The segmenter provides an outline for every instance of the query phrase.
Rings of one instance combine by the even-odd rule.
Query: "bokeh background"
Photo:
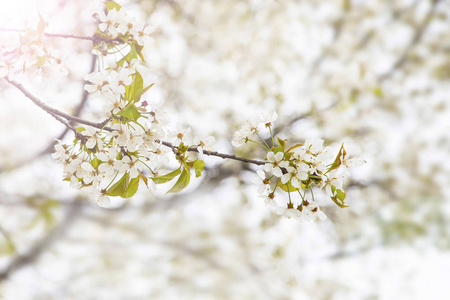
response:
[[[142,73],[145,81],[156,83],[146,96],[150,101],[160,101],[174,122],[190,127],[197,136],[215,135],[217,151],[258,159],[264,158],[264,153],[256,147],[233,148],[230,142],[234,133],[244,121],[261,112],[277,111],[275,127],[279,136],[293,142],[302,142],[307,138],[323,138],[326,145],[338,147],[344,142],[348,152],[367,161],[365,165],[353,170],[346,201],[349,207],[342,210],[325,197],[317,197],[328,217],[326,221],[304,224],[278,216],[257,197],[256,188],[251,182],[257,169],[237,162],[205,157],[206,174],[181,194],[164,196],[165,189],[151,190],[141,189],[133,198],[122,201],[115,198],[112,208],[105,210],[61,181],[61,167],[50,157],[55,137],[69,142],[73,137],[60,124],[34,105],[6,81],[0,79],[0,299],[324,299],[450,299],[450,102],[450,0],[408,0],[383,1],[342,0],[311,1],[265,0],[126,0],[118,1],[128,13],[154,27],[153,43],[145,48],[146,68]],[[42,78],[35,73],[17,74],[17,80],[47,104],[94,121],[103,120],[101,99],[89,97],[83,101],[83,76],[93,69],[90,41],[48,38],[48,45],[61,52],[69,72],[67,77]],[[91,36],[97,27],[91,16],[100,2],[61,0],[1,1],[0,28],[35,27],[39,12],[48,23],[48,32]],[[0,33],[1,46],[17,43],[17,33],[4,32]]]

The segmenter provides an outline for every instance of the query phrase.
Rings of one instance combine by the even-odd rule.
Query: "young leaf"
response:
[[[134,99],[136,102],[140,100],[141,96],[151,88],[154,84],[153,82],[152,84],[148,86],[140,91],[135,95],[135,99]]]
[[[333,163],[327,171],[327,173],[331,171],[332,170],[339,168],[341,164],[342,163],[341,158],[346,155],[346,151],[345,150],[344,145],[343,143]]]
[[[147,177],[140,172],[139,171],[139,176],[143,181],[148,188],[148,181]]]
[[[180,174],[181,172],[180,168],[175,170],[167,174],[160,176],[152,178],[151,178],[154,182],[156,184],[162,184],[170,181]]]
[[[132,100],[136,101],[139,99],[135,99],[137,94],[143,89],[143,79],[141,75],[137,70],[136,73],[133,74],[133,79],[132,83],[128,86],[126,86],[126,99],[130,101]]]
[[[330,197],[339,207],[344,208],[349,206],[346,206],[344,201],[345,197],[346,196],[344,191],[338,189],[337,191],[336,189],[336,196],[332,197]]]
[[[176,193],[181,191],[187,187],[190,181],[190,174],[188,170],[184,168],[180,176],[175,184],[166,194],[171,193]]]
[[[201,172],[203,171],[205,163],[203,162],[205,161],[200,160],[196,160],[193,165],[195,172],[197,178],[201,176]]]
[[[136,121],[140,116],[141,118],[141,113],[138,111],[134,105],[128,105],[118,113],[116,114],[119,115],[120,115],[132,120]]]
[[[121,196],[126,191],[130,181],[130,177],[128,173],[125,173],[123,177],[107,190],[107,194],[111,196]]]
[[[105,6],[108,12],[113,9],[115,8],[118,12],[121,8],[121,6],[117,3],[113,1],[107,1],[106,3],[105,1]]]
[[[91,162],[91,166],[92,165],[94,169],[97,169],[98,165],[99,166],[101,162],[96,156]]]
[[[286,145],[286,141],[279,138],[277,138],[278,143],[277,147],[274,147],[273,150],[274,153],[282,152],[286,152],[284,150]]]
[[[279,188],[285,192],[289,193],[296,192],[297,192],[298,189],[293,186],[292,185],[290,181],[285,184],[283,184],[282,185],[281,180],[278,185]]]
[[[135,194],[138,188],[139,184],[139,176],[130,180],[130,182],[124,193],[121,195],[119,195],[123,198],[129,198]]]
[[[143,46],[136,44],[135,45],[136,51],[139,56],[142,60],[144,62],[145,62],[144,55],[143,57],[142,52]]]

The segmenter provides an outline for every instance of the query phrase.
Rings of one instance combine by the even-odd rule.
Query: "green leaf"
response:
[[[339,207],[344,208],[349,206],[346,206],[344,200],[346,195],[345,192],[339,189],[337,189],[336,192],[336,196],[332,197],[330,197]]]
[[[180,174],[181,173],[181,169],[177,169],[167,174],[160,176],[152,178],[151,178],[154,182],[156,184],[162,184],[170,181]]]
[[[171,193],[176,193],[181,191],[187,187],[190,181],[190,174],[188,170],[184,168],[180,176],[175,184],[166,194]]]
[[[135,99],[134,99],[136,102],[140,100],[141,96],[151,88],[154,84],[153,82],[151,85],[150,85],[138,92],[137,93],[135,96]]]
[[[136,43],[135,45],[136,51],[136,52],[143,62],[145,62],[145,60],[142,54],[142,52],[143,46],[140,45]]]
[[[272,151],[276,154],[276,153],[281,152],[285,152],[284,150],[286,146],[286,140],[283,140],[277,137],[277,141],[278,143],[277,147],[273,147]]]
[[[128,187],[130,180],[130,178],[129,173],[125,173],[122,178],[118,181],[112,186],[107,190],[107,195],[114,196],[120,196],[124,194]]]
[[[131,104],[132,105],[128,105],[118,113],[116,114],[119,115],[120,115],[132,120],[136,121],[137,119],[141,117],[141,113],[137,110],[135,106]]]
[[[139,171],[139,176],[143,181],[148,188],[148,178],[140,172]]]
[[[91,166],[92,165],[94,169],[97,169],[101,162],[96,156],[91,162]]]
[[[297,192],[298,189],[293,186],[292,185],[290,181],[285,184],[283,184],[282,185],[281,180],[278,185],[279,188],[284,191],[288,193]]]
[[[117,62],[117,64],[119,67],[123,67],[123,63],[124,65],[125,61],[127,62],[131,62],[131,60],[139,58],[138,57],[138,52],[137,54],[136,44],[134,43],[130,45],[131,47],[131,48],[128,54],[126,55],[121,59]]]
[[[196,160],[193,165],[195,172],[197,178],[201,176],[201,172],[203,171],[205,165],[204,161],[200,160]]]
[[[143,90],[143,79],[141,75],[137,70],[136,73],[133,74],[133,79],[132,83],[128,86],[126,86],[126,99],[130,101],[132,100],[136,101],[140,99],[135,99],[137,94]]]
[[[292,151],[292,150],[301,146],[303,145],[301,144],[296,144],[285,151],[287,152],[285,153],[288,153]]]
[[[86,130],[84,127],[78,127],[77,126],[76,131],[81,133],[82,132]]]
[[[337,189],[336,194],[337,198],[343,202],[344,202],[346,196],[345,192],[339,189]]]
[[[135,194],[138,189],[139,183],[139,176],[132,179],[131,180],[128,186],[123,194],[121,195],[120,196],[124,198],[129,198]]]
[[[108,12],[113,9],[116,9],[118,12],[121,8],[121,6],[117,3],[113,1],[107,1],[106,3],[105,1],[105,6]]]

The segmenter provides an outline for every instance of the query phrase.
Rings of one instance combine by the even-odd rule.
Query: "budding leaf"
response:
[[[333,163],[327,171],[327,173],[331,171],[332,170],[339,168],[342,163],[342,162],[341,158],[345,156],[346,154],[345,148],[343,143]]]
[[[160,176],[152,178],[151,178],[154,182],[156,184],[162,184],[170,181],[180,174],[181,172],[180,168],[175,170],[167,174]]]
[[[135,121],[140,117],[141,117],[141,114],[134,105],[128,105],[118,113],[117,114],[125,117],[129,119],[131,119]]]
[[[175,184],[166,194],[171,193],[176,193],[181,191],[187,187],[190,181],[190,174],[188,170],[184,168],[180,176]]]
[[[286,140],[283,140],[277,137],[278,146],[273,148],[273,152],[276,153],[281,152],[285,152],[284,150],[286,146]]]
[[[205,165],[204,161],[200,160],[196,160],[193,165],[195,172],[197,178],[201,176],[201,172],[203,171]]]
[[[113,1],[107,1],[106,3],[105,1],[105,6],[108,12],[113,9],[116,9],[118,12],[121,8],[121,6],[117,3]]]
[[[130,181],[130,178],[129,173],[125,173],[123,177],[107,190],[107,194],[111,196],[120,196],[126,192],[124,191],[126,191]]]
[[[78,127],[77,126],[76,131],[81,133],[82,132],[86,130],[84,127]]]

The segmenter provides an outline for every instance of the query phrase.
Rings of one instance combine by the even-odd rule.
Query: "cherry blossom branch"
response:
[[[63,34],[47,33],[43,33],[44,36],[49,37],[53,37],[69,39],[89,40],[95,43],[100,42],[98,41],[117,42],[124,42],[120,39],[118,38],[112,39],[104,38],[97,36],[99,35],[94,34],[94,36],[82,36],[71,34]],[[26,30],[22,29],[18,29],[10,28],[12,29],[6,28],[0,28],[0,31],[9,32],[26,32]]]
[[[78,132],[65,120],[61,119],[61,117],[71,121],[112,132],[114,130],[106,125],[109,119],[98,123],[90,121],[77,117],[65,113],[47,105],[31,93],[21,84],[9,79],[10,78],[4,77],[8,82],[19,90],[36,105],[48,113],[53,117],[64,125],[69,129],[73,131],[77,137],[82,140],[86,138]],[[228,154],[220,153],[216,151],[209,151],[203,150],[203,154],[210,156],[214,156],[219,157],[223,159],[230,159],[252,164],[259,165],[263,165],[267,162],[257,160],[249,159]],[[170,143],[165,141],[161,141],[157,140],[157,142],[165,146],[170,148],[175,151],[178,151],[178,147],[177,147]],[[193,152],[199,153],[198,147],[192,147],[187,150]]]
[[[214,156],[219,157],[223,159],[230,159],[258,165],[263,165],[267,162],[255,160],[239,157],[235,155],[226,154],[217,152],[218,151],[209,151],[203,150],[203,152],[202,153],[208,156]],[[163,145],[168,147],[175,151],[179,148],[175,146],[168,142],[162,141],[156,141]],[[200,153],[197,147],[192,147],[187,150],[187,151]]]

